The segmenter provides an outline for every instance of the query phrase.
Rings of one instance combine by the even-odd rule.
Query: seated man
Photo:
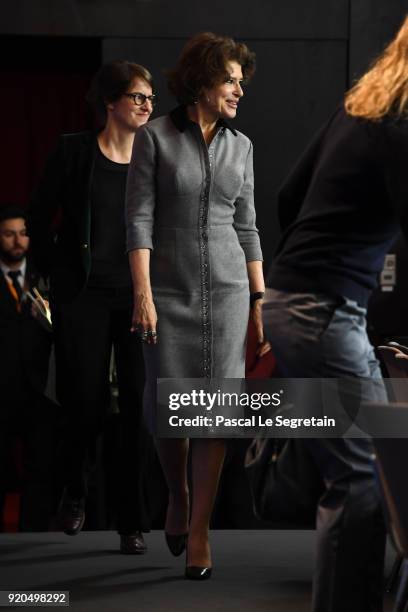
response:
[[[0,411],[0,531],[4,529],[2,518],[7,485],[7,467],[10,463],[10,456],[16,436],[22,439],[24,464],[23,473],[24,480],[21,501],[20,526],[22,530],[46,530],[53,510],[52,484],[53,448],[55,437],[56,406],[44,396],[48,373],[48,366],[53,336],[41,325],[35,309],[27,296],[27,291],[38,285],[39,279],[28,258],[29,239],[26,235],[24,211],[16,207],[7,206],[0,209],[0,352],[1,359],[0,376],[0,395],[2,399]]]

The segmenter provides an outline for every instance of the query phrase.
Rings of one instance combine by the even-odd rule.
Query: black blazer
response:
[[[96,133],[84,132],[61,136],[56,150],[50,155],[41,181],[33,197],[29,208],[28,231],[31,241],[31,250],[34,262],[42,275],[50,278],[52,298],[59,302],[69,302],[80,292],[87,282],[91,266],[90,249],[90,194],[97,147]]]
[[[0,343],[1,351],[0,384],[1,396],[12,394],[21,390],[20,388],[12,389],[13,385],[23,385],[26,391],[33,390],[42,394],[45,389],[47,381],[49,360],[52,342],[52,334],[44,329],[31,315],[31,301],[23,302],[21,312],[17,311],[16,303],[9,289],[8,284],[2,271],[0,271]],[[34,286],[39,286],[39,276],[28,259],[25,279],[26,285],[30,290]]]

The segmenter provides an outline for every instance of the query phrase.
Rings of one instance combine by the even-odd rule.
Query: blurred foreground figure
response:
[[[267,280],[268,289],[264,312],[265,329],[282,372],[287,377],[352,377],[378,380],[360,400],[383,400],[385,396],[379,366],[366,334],[366,305],[388,250],[394,240],[400,224],[406,235],[408,228],[407,210],[408,194],[408,17],[398,34],[379,59],[346,96],[345,101],[316,136],[279,192],[279,211],[283,235]],[[304,441],[324,479],[326,490],[319,503],[317,514],[318,541],[313,598],[313,612],[379,612],[382,608],[383,572],[385,532],[372,463],[373,448],[370,439],[310,439]]]

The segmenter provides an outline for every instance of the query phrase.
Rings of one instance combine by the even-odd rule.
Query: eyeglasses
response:
[[[157,100],[157,96],[154,94],[147,96],[145,94],[137,92],[133,92],[135,93],[128,93],[122,94],[125,96],[133,99],[133,101],[136,106],[143,106],[148,99],[152,105],[153,106],[154,106]]]

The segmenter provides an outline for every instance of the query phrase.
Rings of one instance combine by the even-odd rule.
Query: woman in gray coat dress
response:
[[[242,95],[241,83],[255,72],[254,56],[244,44],[208,32],[192,37],[183,50],[177,66],[170,76],[170,88],[181,104],[175,111],[146,125],[136,136],[127,187],[127,216],[128,248],[134,286],[134,304],[133,329],[139,332],[143,341],[147,373],[146,399],[149,422],[155,408],[155,387],[157,378],[244,378],[245,342],[251,293],[252,315],[257,329],[260,353],[267,348],[262,329],[261,307],[264,290],[261,253],[255,219],[253,194],[252,144],[248,138],[231,127],[227,121],[234,118]],[[189,525],[189,497],[186,470],[189,441],[185,439],[157,439],[157,448],[169,489],[169,501],[165,529],[167,542],[173,554],[180,554],[185,547],[188,533],[186,578],[205,579],[211,575],[211,560],[208,538],[209,522],[225,451],[225,441],[217,439],[195,439],[191,441],[193,494],[191,520]]]

